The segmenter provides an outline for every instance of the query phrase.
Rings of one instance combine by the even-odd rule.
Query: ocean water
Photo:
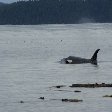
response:
[[[24,26],[26,25],[20,26],[16,26],[10,25],[0,26],[0,112],[99,112],[97,111],[104,112],[112,112],[112,98],[105,98],[101,96],[108,95],[112,95],[112,88],[70,88],[69,86],[75,83],[112,83],[112,24],[97,24],[87,23],[85,24],[79,24],[57,25],[46,25]],[[87,58],[91,58],[94,52],[94,51],[99,48],[101,49],[98,54],[98,64],[97,66],[90,64],[71,64],[73,65],[59,63],[60,60],[67,57],[71,55],[76,56]],[[84,102],[63,102],[59,100],[63,98],[80,99]],[[56,88],[52,86],[65,85],[65,87],[61,88]],[[45,97],[45,100],[37,99],[40,97]],[[80,90],[80,93],[75,93],[74,90]],[[21,100],[25,103],[20,103]],[[56,99],[58,100],[52,100]]]

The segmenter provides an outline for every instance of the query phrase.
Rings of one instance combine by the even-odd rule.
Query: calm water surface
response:
[[[0,112],[100,112],[112,112],[112,98],[103,98],[102,96],[107,95],[105,94],[112,95],[112,88],[70,88],[69,86],[74,83],[103,83],[101,82],[108,83],[112,83],[112,24],[82,24],[74,25],[48,25],[26,26],[14,26],[8,25],[4,26],[0,26]],[[68,65],[64,64],[60,64],[59,61],[63,58],[71,55],[76,56],[91,58],[94,52],[97,48],[101,49],[98,55],[98,66],[96,66],[89,64]],[[82,99],[84,102],[76,103],[64,103],[59,100],[51,100],[54,99],[61,99],[63,98],[75,98]],[[58,85],[65,85],[67,86],[61,89],[68,91],[56,91],[61,90],[51,87]],[[73,90],[80,90],[82,93],[74,93]],[[44,101],[37,99],[40,97],[45,97]],[[25,103],[18,103],[22,100]]]

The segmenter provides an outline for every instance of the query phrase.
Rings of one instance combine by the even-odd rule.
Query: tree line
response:
[[[103,23],[108,22],[112,22],[112,0],[30,0],[28,1],[20,1],[9,4],[0,4],[0,24],[2,25],[7,24],[20,25],[25,24],[23,25],[36,24],[71,24],[85,22],[89,22],[87,21],[94,22],[98,22]]]

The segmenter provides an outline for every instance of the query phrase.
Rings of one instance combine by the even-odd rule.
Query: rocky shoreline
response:
[[[112,84],[101,83],[101,84],[96,83],[94,84],[73,84],[70,86],[68,87],[80,87],[91,88],[104,87],[112,87]]]

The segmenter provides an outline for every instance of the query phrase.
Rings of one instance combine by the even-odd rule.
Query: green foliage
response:
[[[112,0],[30,0],[28,1],[21,1],[15,2],[11,4],[0,5],[0,24],[12,24],[16,25],[17,24],[19,25],[24,24],[28,25],[29,24],[59,24],[63,23],[68,24],[84,22],[90,21],[99,22],[112,22]]]

